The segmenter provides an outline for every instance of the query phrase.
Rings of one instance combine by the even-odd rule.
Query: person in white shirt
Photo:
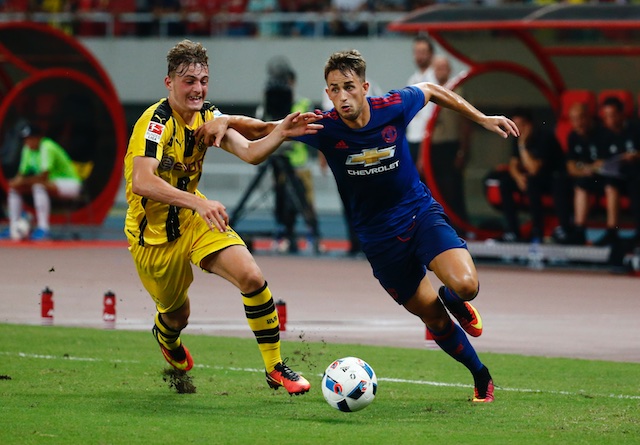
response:
[[[433,43],[425,34],[419,34],[414,38],[413,45],[413,55],[415,64],[417,69],[407,81],[407,85],[413,85],[424,82],[428,82],[437,83],[431,64],[434,51]],[[419,149],[425,134],[425,128],[430,114],[426,106],[415,116],[408,126],[406,134],[411,154],[415,162],[417,162]]]

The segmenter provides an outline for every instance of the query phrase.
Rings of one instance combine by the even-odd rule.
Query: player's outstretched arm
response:
[[[504,116],[487,116],[472,105],[462,97],[456,93],[446,88],[436,84],[426,82],[415,85],[423,91],[425,98],[425,105],[429,100],[443,107],[451,109],[458,112],[469,119],[481,125],[486,129],[494,132],[505,138],[511,135],[518,137],[520,134],[519,130],[514,122]]]
[[[212,120],[206,122],[194,131],[194,135],[195,141],[203,140],[207,146],[215,146],[219,147],[224,136],[228,128],[232,128],[249,140],[253,140],[264,137],[272,131],[276,127],[279,122],[267,122],[251,117],[239,115],[222,115],[216,117]]]
[[[235,155],[244,161],[256,165],[262,162],[271,154],[287,139],[293,137],[318,133],[316,132],[324,126],[316,123],[323,117],[312,112],[304,113],[296,112],[290,114],[281,121],[273,130],[273,131],[263,138],[255,141],[250,141],[233,129],[229,129],[222,141],[221,148]]]

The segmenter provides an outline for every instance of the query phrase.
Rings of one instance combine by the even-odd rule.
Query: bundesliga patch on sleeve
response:
[[[145,139],[157,143],[160,141],[162,133],[165,127],[165,126],[159,123],[151,121],[149,124],[145,134]]]

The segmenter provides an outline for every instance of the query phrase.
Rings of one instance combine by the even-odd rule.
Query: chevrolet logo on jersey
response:
[[[349,155],[346,162],[346,165],[357,165],[372,166],[380,164],[381,160],[392,158],[395,153],[395,146],[380,149],[376,148],[370,149],[364,149],[361,153]]]
[[[365,166],[360,170],[347,169],[347,174],[354,176],[363,176],[380,173],[397,168],[399,164],[398,160],[387,165],[376,167],[376,166],[380,165],[382,160],[394,158],[396,145],[390,147],[382,148],[364,149],[361,153],[349,155],[345,164],[354,166],[357,165]]]

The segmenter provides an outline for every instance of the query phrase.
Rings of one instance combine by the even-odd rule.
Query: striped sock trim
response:
[[[266,290],[268,286],[268,283],[265,281],[264,285],[262,287],[255,291],[248,293],[242,293],[243,296],[249,298],[255,297]]]
[[[181,345],[180,334],[182,329],[178,330],[175,330],[166,325],[162,318],[160,313],[156,313],[155,320],[155,326],[154,333],[157,339],[165,348],[169,350],[173,350],[178,349]]]

